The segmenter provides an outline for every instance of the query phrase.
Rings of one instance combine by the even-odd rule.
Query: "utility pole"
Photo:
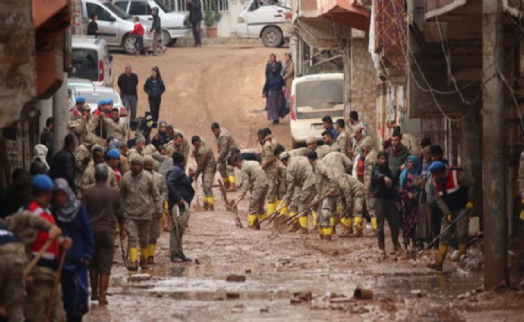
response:
[[[502,1],[483,0],[483,12],[482,16],[483,66],[484,71],[483,78],[483,107],[482,111],[483,123],[483,195],[484,209],[483,213],[485,241],[484,246],[484,290],[491,290],[502,284],[506,283],[508,279],[507,256],[507,219],[505,211],[506,196],[505,191],[506,186],[504,124],[504,106],[503,83],[498,73],[503,71],[503,46]]]
[[[54,119],[53,136],[53,156],[63,148],[65,136],[68,134],[69,110],[68,102],[67,83],[67,73],[64,73],[63,83],[53,97],[53,115]]]

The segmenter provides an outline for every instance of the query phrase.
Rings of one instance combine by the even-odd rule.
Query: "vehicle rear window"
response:
[[[79,91],[78,95],[81,95],[85,97],[86,101],[86,103],[90,104],[94,104],[98,103],[98,101],[107,99],[111,99],[115,102],[118,102],[119,100],[118,94],[114,92],[93,92],[91,91],[87,92]]]
[[[98,55],[97,51],[93,50],[83,49],[73,49],[72,54],[72,58],[73,70],[68,73],[68,77],[75,77],[77,78],[88,79],[92,81],[98,81]]]
[[[316,81],[310,81],[297,84],[295,95],[296,100],[297,118],[300,119],[320,119],[327,115],[329,115],[334,118],[343,116],[343,91],[343,80],[320,80]]]

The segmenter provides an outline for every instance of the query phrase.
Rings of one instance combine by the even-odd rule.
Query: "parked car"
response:
[[[303,76],[294,80],[292,84],[290,110],[290,127],[293,147],[295,148],[303,145],[308,137],[315,137],[319,140],[323,139],[320,134],[324,131],[322,121],[323,117],[329,115],[335,120],[343,117],[344,109],[344,78],[342,73],[333,73],[329,74],[319,74]]]
[[[112,68],[112,63],[113,57],[109,53],[107,45],[105,40],[91,36],[72,36],[72,68],[68,75],[68,77],[90,80],[96,85],[112,87],[114,80],[114,74]]]
[[[263,43],[267,47],[281,47],[285,42],[285,38],[290,38],[285,32],[285,25],[290,23],[291,10],[290,5],[279,4],[279,1],[263,0],[251,0],[238,17],[238,22],[235,31],[237,36],[241,38],[252,38],[254,39],[261,38]]]
[[[165,46],[171,46],[175,44],[178,38],[182,37],[188,34],[189,30],[188,26],[184,26],[184,20],[187,15],[181,13],[177,13],[170,9],[160,0],[115,0],[113,3],[125,12],[132,16],[137,16],[152,22],[152,9],[155,7],[159,9],[159,15],[161,20],[162,32],[162,41]]]
[[[134,54],[136,51],[135,44],[136,38],[130,34],[134,27],[133,18],[110,1],[102,0],[82,0],[82,10],[84,30],[87,30],[87,25],[92,14],[96,14],[98,17],[97,25],[100,32],[99,37],[106,40],[108,46],[122,47],[127,54]],[[144,46],[147,48],[152,46],[152,37],[148,32],[144,36]],[[151,23],[147,20],[140,20],[146,29],[151,27]]]
[[[129,124],[128,116],[128,112],[123,103],[118,92],[115,89],[107,87],[94,85],[90,86],[86,86],[85,84],[81,84],[81,86],[78,86],[77,83],[70,83],[68,80],[68,98],[71,109],[75,105],[76,97],[79,96],[83,96],[84,97],[92,112],[94,112],[98,107],[98,103],[100,100],[111,99],[113,100],[113,106],[119,109],[120,117],[120,122],[127,124]]]

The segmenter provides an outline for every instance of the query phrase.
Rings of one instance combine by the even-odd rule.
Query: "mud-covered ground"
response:
[[[169,260],[168,247],[169,233],[164,233],[160,239],[156,265],[147,272],[129,273],[123,266],[119,248],[115,255],[115,263],[110,285],[109,307],[100,308],[95,302],[84,321],[91,322],[120,321],[394,321],[524,321],[524,292],[517,290],[501,290],[497,292],[483,292],[482,271],[461,267],[459,263],[446,262],[444,273],[438,274],[425,268],[424,264],[434,258],[431,250],[412,267],[406,254],[379,256],[375,238],[347,239],[334,238],[332,242],[321,242],[313,231],[308,235],[278,231],[264,225],[260,232],[235,227],[234,213],[226,212],[219,190],[215,189],[216,212],[193,212],[185,240],[186,255],[195,261],[190,264],[172,264]],[[259,112],[264,103],[260,96],[264,77],[264,68],[269,54],[275,51],[280,59],[285,51],[262,48],[247,48],[210,47],[204,48],[172,48],[163,56],[146,58],[115,55],[116,77],[129,62],[143,83],[151,67],[157,65],[160,69],[167,88],[162,104],[161,117],[185,132],[187,136],[200,135],[215,146],[209,126],[215,120],[231,131],[241,147],[255,147],[256,129],[267,126],[265,114]],[[278,139],[289,148],[289,125],[285,122],[272,128]],[[357,287],[373,290],[373,300],[354,300],[353,293]],[[246,228],[247,200],[240,204],[239,216]],[[245,282],[226,282],[229,275],[245,276]],[[140,113],[148,109],[145,94],[140,94]],[[476,266],[474,252],[469,266]],[[236,197],[236,193],[229,193],[230,201]],[[200,204],[203,195],[199,190]]]

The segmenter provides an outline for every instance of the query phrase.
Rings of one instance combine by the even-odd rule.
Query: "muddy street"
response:
[[[392,246],[389,239],[386,244],[387,256],[379,256],[375,237],[352,239],[334,237],[332,242],[321,242],[311,228],[309,234],[289,233],[263,224],[260,232],[246,229],[247,201],[241,201],[238,212],[244,228],[235,227],[235,214],[227,211],[219,190],[214,188],[216,203],[214,212],[196,212],[193,206],[185,241],[186,255],[194,261],[189,264],[172,264],[169,259],[169,232],[164,232],[159,241],[156,265],[147,271],[129,272],[123,266],[120,247],[116,250],[109,292],[109,305],[103,308],[91,301],[90,313],[83,320],[89,322],[112,321],[455,321],[524,321],[524,292],[483,292],[482,270],[466,268],[464,263],[447,262],[443,273],[438,274],[424,266],[435,257],[435,251],[429,251],[412,266],[407,253],[391,254]],[[115,54],[115,77],[130,63],[142,86],[152,66],[159,66],[166,88],[159,118],[182,130],[186,136],[199,135],[216,147],[210,128],[211,122],[218,122],[230,131],[242,148],[256,148],[256,129],[268,126],[261,92],[267,58],[274,51],[281,60],[286,50],[259,48],[218,46],[197,49],[172,47],[164,56],[145,58]],[[279,141],[290,147],[289,125],[287,120],[271,128]],[[353,299],[356,288],[372,290],[372,299],[363,300]],[[148,109],[146,96],[142,91],[139,95],[139,115]],[[196,192],[201,205],[203,196],[201,189]],[[228,193],[228,200],[234,200],[238,193]],[[472,256],[480,254],[473,246]],[[230,281],[232,275],[240,276]]]

